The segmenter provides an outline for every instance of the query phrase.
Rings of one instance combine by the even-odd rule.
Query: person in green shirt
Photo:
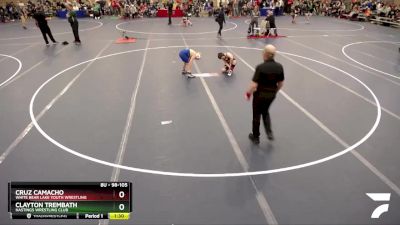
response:
[[[94,19],[100,19],[101,11],[100,13],[101,9],[101,5],[97,2],[96,2],[93,8],[94,15]]]
[[[74,41],[75,44],[81,44],[81,42],[79,36],[79,32],[78,27],[79,29],[79,24],[77,18],[76,12],[73,9],[73,8],[72,4],[68,3],[67,6],[68,12],[67,17],[72,29],[75,40]]]

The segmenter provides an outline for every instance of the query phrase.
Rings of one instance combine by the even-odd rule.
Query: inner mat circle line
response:
[[[400,79],[400,77],[386,72],[380,70],[364,64],[356,60],[348,55],[345,50],[349,47],[353,45],[363,44],[368,43],[387,43],[400,45],[400,42],[384,41],[362,41],[358,42],[354,42],[346,45],[342,47],[342,52],[344,55],[346,57],[352,61],[362,66],[377,72],[394,78],[399,79]]]
[[[19,73],[22,68],[22,62],[17,58],[13,56],[4,54],[0,54],[0,56],[2,56],[10,58],[18,62],[19,65],[17,71],[7,79],[1,83],[0,82],[0,87],[7,83],[8,82],[12,79]]]
[[[85,20],[81,20],[81,22],[85,21],[89,22],[93,22],[98,23],[98,25],[94,27],[82,29],[79,30],[79,32],[91,31],[92,30],[97,29],[103,26],[103,23],[99,21]],[[7,40],[13,40],[26,39],[42,37],[41,35],[34,35],[30,36],[15,37],[5,38],[0,38],[0,41]],[[51,33],[54,35],[52,36],[57,35],[68,34],[72,32],[60,32],[58,33]]]
[[[81,158],[97,163],[108,166],[136,172],[159,175],[182,177],[203,178],[212,178],[235,177],[252,176],[270,174],[288,171],[295,170],[323,163],[343,155],[349,152],[362,144],[374,133],[378,126],[381,118],[381,108],[379,100],[371,89],[363,82],[349,73],[336,67],[320,61],[303,56],[285,52],[278,51],[279,54],[284,54],[304,59],[315,62],[336,70],[347,75],[355,80],[365,87],[372,96],[375,102],[377,110],[377,115],[374,123],[371,129],[360,140],[341,151],[323,158],[309,162],[292,166],[269,170],[245,172],[231,173],[211,173],[207,174],[197,173],[186,173],[162,171],[139,168],[121,165],[102,160],[83,154],[60,143],[47,134],[40,126],[35,118],[33,111],[34,102],[39,92],[51,81],[65,72],[81,65],[97,60],[119,55],[135,52],[143,51],[146,49],[135,49],[111,54],[91,59],[77,64],[67,68],[54,75],[42,84],[34,93],[30,101],[29,108],[29,112],[32,123],[42,136],[55,145],[63,150]],[[257,48],[233,46],[209,45],[193,45],[189,47],[208,48],[225,48],[242,49],[262,51],[264,49]],[[183,45],[179,46],[167,46],[148,48],[146,50],[151,50],[175,48],[185,48],[186,46]]]
[[[214,31],[201,32],[189,33],[177,32],[179,33],[167,33],[149,32],[139,31],[123,29],[124,28],[120,28],[120,25],[127,23],[133,23],[129,21],[127,22],[123,22],[116,25],[116,30],[132,33],[144,34],[151,35],[200,35],[205,34],[216,33],[216,30]],[[228,21],[227,23],[230,23],[234,25],[234,27],[226,29],[223,29],[222,32],[224,32],[236,29],[238,25],[236,23]]]

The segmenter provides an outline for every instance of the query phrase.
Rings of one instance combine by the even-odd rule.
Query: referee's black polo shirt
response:
[[[270,59],[261,64],[257,66],[252,81],[258,84],[256,92],[254,94],[255,98],[263,94],[261,93],[269,93],[269,94],[278,92],[277,91],[277,83],[284,80],[284,73],[282,65],[279,63],[274,61],[274,59]]]

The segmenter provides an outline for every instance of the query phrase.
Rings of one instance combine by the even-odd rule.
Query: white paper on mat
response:
[[[194,76],[199,77],[210,77],[217,76],[220,74],[216,73],[200,73],[196,74],[193,74]]]
[[[172,123],[172,120],[167,120],[169,121],[161,121],[161,125],[167,125]]]

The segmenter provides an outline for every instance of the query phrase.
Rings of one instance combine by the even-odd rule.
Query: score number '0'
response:
[[[120,191],[118,195],[122,200],[125,196],[125,195],[124,191]],[[119,206],[119,210],[123,211],[125,209],[125,205],[124,204],[120,204]]]

